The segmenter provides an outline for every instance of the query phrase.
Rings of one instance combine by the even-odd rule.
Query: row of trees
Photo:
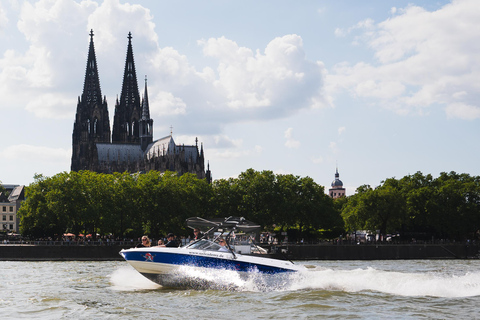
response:
[[[355,195],[339,200],[338,206],[341,206],[341,214],[345,222],[346,231],[363,230],[379,230],[381,234],[398,233],[406,238],[443,239],[459,240],[472,239],[478,239],[480,226],[480,177],[452,172],[448,173],[441,173],[439,177],[434,179],[430,174],[424,175],[420,172],[399,179],[391,178],[384,181],[374,189],[367,185],[359,187]]]
[[[335,238],[342,234],[359,230],[378,231],[382,234],[397,233],[407,238],[426,239],[477,239],[480,226],[480,178],[466,174],[442,173],[437,179],[419,172],[399,179],[391,178],[384,181],[376,189],[366,185],[359,187],[354,195],[334,200],[327,196],[323,187],[315,183],[312,178],[275,174],[271,171],[257,171],[249,169],[235,178],[215,180],[211,185],[191,174],[177,175],[173,172],[162,173],[151,171],[145,174],[129,174],[125,173],[101,174],[85,171],[79,172],[61,173],[49,178],[37,174],[35,182],[26,188],[26,200],[18,213],[21,220],[21,231],[24,236],[35,237],[54,237],[65,232],[92,234],[111,234],[117,237],[137,237],[145,233],[155,237],[171,232],[181,235],[191,234],[184,224],[185,219],[192,216],[211,217],[243,216],[260,224],[270,231],[289,231],[289,239]]]
[[[111,234],[115,237],[137,237],[145,233],[155,238],[172,231],[178,235],[190,235],[184,224],[186,218],[194,216],[209,217],[243,216],[273,230],[295,229],[300,237],[318,237],[319,230],[326,231],[336,229],[335,234],[343,230],[343,223],[338,211],[334,210],[333,200],[326,195],[323,187],[318,185],[310,177],[303,178],[291,175],[277,175],[270,171],[257,171],[250,169],[235,178],[217,180],[211,185],[191,174],[178,175],[173,172],[160,173],[156,171],[151,171],[145,174],[130,174],[126,173],[100,174],[88,171],[61,173],[51,177],[35,176],[35,182],[26,188],[26,200],[18,212],[21,223],[21,234],[32,238],[55,237],[66,232],[92,234]]]

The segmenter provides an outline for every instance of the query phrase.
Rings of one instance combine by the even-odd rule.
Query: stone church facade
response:
[[[180,176],[186,172],[196,174],[198,178],[211,182],[211,174],[208,165],[205,171],[203,144],[199,147],[197,138],[194,145],[175,145],[172,135],[153,141],[153,120],[150,116],[146,78],[143,97],[140,99],[135,67],[131,33],[129,33],[126,60],[121,95],[116,101],[113,128],[111,133],[107,102],[106,97],[102,97],[93,39],[93,29],[90,33],[90,42],[83,91],[82,95],[78,97],[77,108],[72,137],[72,158],[71,171],[89,170],[100,173],[126,172],[146,172],[152,170],[163,172],[167,170],[177,172]]]

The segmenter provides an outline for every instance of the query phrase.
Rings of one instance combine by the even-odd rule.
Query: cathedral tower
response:
[[[139,128],[140,142],[142,150],[145,151],[148,145],[153,142],[153,121],[150,116],[147,87],[147,79],[145,76],[145,85],[144,94],[142,102],[142,113],[141,118],[139,122]]]
[[[92,170],[95,148],[95,143],[110,143],[110,127],[107,103],[105,97],[102,98],[94,46],[93,37],[93,30],[90,31],[90,42],[84,84],[83,93],[78,99],[76,114],[72,138],[72,156],[71,171],[88,170]]]
[[[141,110],[138,86],[136,75],[133,52],[131,39],[132,39],[131,33],[129,31],[128,40],[127,53],[122,88],[120,99],[116,101],[112,138],[112,143],[131,143],[138,144],[140,143],[139,130],[139,122],[142,110]]]
[[[71,171],[88,170],[101,173],[128,172],[147,172],[154,169],[163,173],[167,170],[174,171],[179,175],[186,173],[193,173],[200,179],[206,179],[211,183],[211,173],[209,167],[206,173],[204,164],[205,158],[203,144],[199,147],[197,138],[194,145],[175,145],[172,135],[153,141],[153,120],[150,116],[147,82],[145,77],[145,87],[143,96],[141,101],[139,93],[132,46],[132,36],[129,32],[127,51],[121,95],[116,101],[113,128],[111,134],[106,98],[102,98],[93,40],[93,30],[90,34],[90,43],[83,92],[78,99],[77,109],[72,138],[73,139]]]

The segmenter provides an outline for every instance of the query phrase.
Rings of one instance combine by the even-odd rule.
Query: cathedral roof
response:
[[[170,135],[165,137],[164,137],[155,141],[154,141],[148,145],[146,151],[145,149],[145,154],[147,158],[148,159],[152,159],[150,158],[164,155],[174,153],[175,149],[175,143],[172,136]]]
[[[185,151],[185,160],[187,161],[191,159],[195,162],[197,159],[198,151],[196,146],[176,146],[177,151]]]
[[[140,145],[134,144],[113,144],[97,143],[96,146],[97,147],[98,159],[100,162],[105,161],[109,162],[112,161],[126,162],[131,161],[136,161],[143,158],[143,152]]]
[[[183,152],[184,150],[185,156],[185,162],[191,159],[196,163],[198,156],[198,150],[197,146],[176,145],[171,135],[162,138],[150,143],[145,152],[147,159],[151,159],[153,157]]]

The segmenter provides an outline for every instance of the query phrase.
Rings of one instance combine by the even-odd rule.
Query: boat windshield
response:
[[[192,249],[209,250],[214,251],[218,251],[221,247],[220,245],[212,241],[204,239],[203,239],[201,240],[200,240],[191,244],[187,245],[187,248]]]

